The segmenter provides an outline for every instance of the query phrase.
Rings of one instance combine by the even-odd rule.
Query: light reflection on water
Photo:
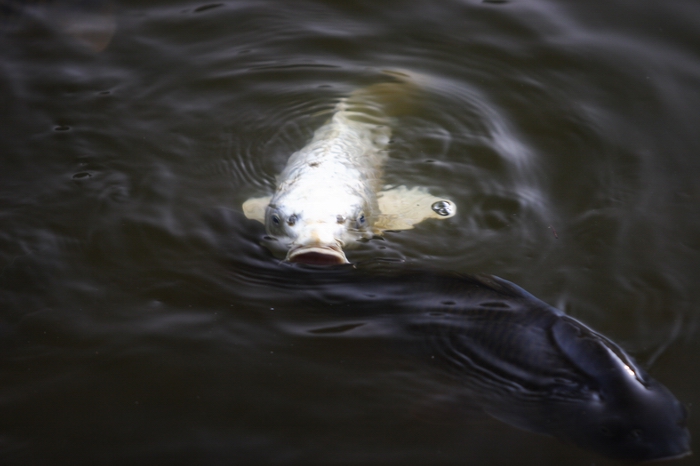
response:
[[[463,272],[486,272],[505,277],[610,336],[642,361],[656,361],[650,372],[686,403],[693,404],[700,384],[695,375],[699,225],[697,212],[699,61],[694,42],[698,8],[691,0],[652,6],[603,1],[571,6],[536,0],[503,2],[244,2],[121,2],[115,5],[116,30],[103,52],[90,51],[40,13],[8,17],[0,34],[0,297],[3,306],[0,447],[11,464],[55,464],[79,452],[103,462],[164,460],[214,462],[239,457],[242,461],[509,462],[529,456],[543,463],[589,464],[600,460],[549,439],[511,429],[464,406],[465,415],[454,417],[455,406],[430,400],[458,397],[454,383],[378,341],[304,339],[280,330],[280,322],[292,316],[322,323],[362,296],[334,299],[285,280],[285,270],[262,245],[263,228],[239,214],[244,199],[270,191],[289,154],[303,146],[338,100],[356,88],[382,80],[382,69],[407,69],[428,78],[423,97],[408,114],[397,117],[386,182],[425,186],[459,204],[458,217],[372,240],[347,254],[352,262],[379,257]],[[310,292],[319,304],[305,308],[296,303]]]

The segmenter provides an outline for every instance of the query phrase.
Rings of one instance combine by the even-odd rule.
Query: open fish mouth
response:
[[[291,262],[300,263],[311,265],[335,265],[349,263],[343,251],[338,248],[326,246],[301,246],[288,251],[287,260]]]

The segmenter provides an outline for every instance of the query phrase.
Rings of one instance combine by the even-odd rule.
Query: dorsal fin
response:
[[[492,275],[478,274],[473,276],[474,278],[496,292],[515,298],[519,298],[538,301],[547,307],[551,307],[534,296],[522,288],[507,280]],[[561,314],[561,311],[557,310],[556,311]]]

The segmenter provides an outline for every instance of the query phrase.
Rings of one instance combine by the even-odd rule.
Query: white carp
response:
[[[258,220],[266,225],[267,234],[276,239],[287,251],[286,260],[317,265],[343,264],[348,262],[343,249],[361,239],[368,239],[385,231],[411,229],[416,224],[427,218],[447,219],[456,213],[456,205],[451,201],[432,196],[425,188],[401,186],[382,190],[382,168],[388,156],[387,151],[391,133],[387,109],[395,107],[402,94],[415,89],[415,83],[404,81],[378,84],[357,91],[339,102],[330,121],[316,130],[310,143],[292,155],[277,180],[277,187],[274,195],[248,199],[242,206],[247,218]]]

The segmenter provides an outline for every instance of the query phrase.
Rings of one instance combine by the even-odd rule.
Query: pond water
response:
[[[395,123],[385,182],[423,187],[458,204],[457,216],[375,238],[347,252],[353,264],[380,259],[466,273],[489,273],[508,279],[616,341],[691,410],[689,429],[696,437],[700,424],[693,411],[700,392],[699,302],[700,262],[700,54],[697,38],[700,4],[694,0],[557,2],[552,0],[340,1],[235,0],[219,2],[127,0],[116,2],[0,2],[0,368],[0,455],[3,464],[234,464],[267,463],[482,464],[615,464],[590,452],[501,423],[456,397],[460,385],[419,355],[400,351],[383,338],[331,338],[299,328],[343,328],[349,316],[371,321],[356,287],[339,288],[332,296],[296,277],[300,270],[277,260],[264,246],[264,226],[243,216],[241,205],[248,197],[269,194],[289,155],[303,146],[336,103],[355,89],[386,80],[385,70],[405,70],[422,77],[422,95]],[[692,455],[676,464],[696,464]]]

